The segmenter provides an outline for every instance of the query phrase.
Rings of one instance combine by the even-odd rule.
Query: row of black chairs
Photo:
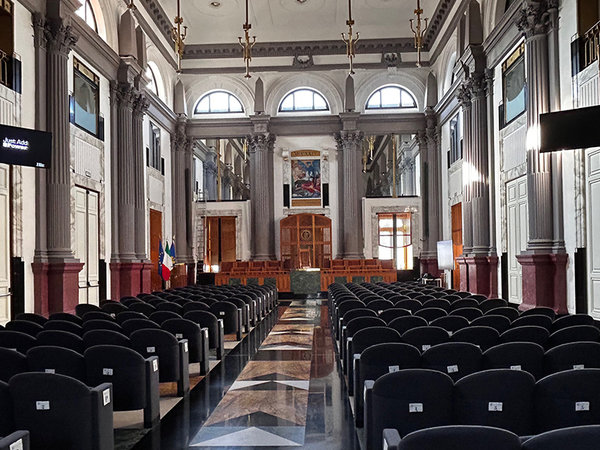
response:
[[[382,448],[383,429],[396,429],[401,437],[417,430],[446,425],[482,425],[500,428],[524,437],[562,428],[585,425],[600,425],[600,369],[569,370],[550,375],[537,381],[527,372],[507,369],[493,369],[471,374],[454,383],[449,376],[441,372],[425,369],[406,369],[384,375],[371,385],[365,387],[365,403],[370,405],[365,420],[367,448]]]

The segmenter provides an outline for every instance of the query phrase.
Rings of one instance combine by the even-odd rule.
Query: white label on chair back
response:
[[[10,443],[9,450],[23,450],[23,443],[22,439],[20,439],[15,442],[11,444]]]
[[[50,408],[50,402],[48,401],[36,401],[36,410],[49,410]]]
[[[522,370],[522,366],[520,365],[511,365],[510,368],[512,370]]]
[[[585,367],[585,365],[583,364],[575,364],[574,366],[573,364],[573,369],[577,370],[584,369]]]
[[[225,316],[226,313],[223,311],[219,311],[219,315],[221,316]]]
[[[488,405],[488,411],[495,412],[502,412],[503,408],[503,403],[501,402],[489,402]]]
[[[176,333],[175,337],[177,338],[175,339],[183,339],[183,334],[179,333]]]
[[[448,335],[451,337],[452,336],[454,332],[452,331],[448,331]]]
[[[208,330],[209,329],[205,328],[204,327],[203,332],[205,339],[209,338],[208,337]]]
[[[186,352],[187,354],[188,350],[188,342],[184,342],[184,352]]]
[[[575,410],[578,411],[589,411],[590,409],[590,402],[576,402],[575,406]]]
[[[153,347],[147,347],[146,350],[147,353],[155,353],[156,351],[155,347],[151,346]]]
[[[158,369],[158,361],[159,360],[155,359],[152,361],[153,365],[153,372],[156,372]]]
[[[110,399],[110,389],[106,389],[102,391],[103,399],[103,406],[105,406],[109,404],[111,400]]]
[[[431,348],[431,345],[424,344],[426,345],[422,345],[422,351],[425,351]]]
[[[103,368],[102,370],[102,374],[105,376],[112,376],[113,374],[113,369],[111,368]]]
[[[409,413],[422,413],[423,411],[423,404],[421,403],[409,403]]]
[[[382,310],[378,310],[377,314],[380,315],[382,315],[380,314],[384,311]]]
[[[457,373],[459,370],[458,365],[451,365],[447,366],[447,373]]]
[[[398,371],[400,370],[398,365],[391,365],[393,366],[389,366],[389,373],[399,372]]]
[[[47,373],[55,374],[56,372],[56,370],[54,369],[45,369],[44,372]]]

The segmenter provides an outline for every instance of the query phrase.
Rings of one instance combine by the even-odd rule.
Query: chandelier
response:
[[[347,56],[349,60],[349,66],[350,64],[349,73],[351,75],[355,73],[353,69],[353,60],[356,56],[355,51],[355,44],[360,40],[360,35],[357,31],[355,38],[353,31],[353,26],[355,23],[352,17],[352,0],[348,0],[348,10],[349,16],[346,22],[348,26],[348,34],[346,38],[345,33],[341,33],[342,39],[346,44]]]
[[[187,26],[183,26],[183,30],[182,32],[183,17],[181,16],[180,5],[180,0],[177,0],[177,15],[174,20],[174,25],[171,30],[171,36],[175,44],[175,50],[178,56],[178,72],[181,72],[181,61],[183,56],[184,50],[184,41],[186,37],[187,33]]]
[[[423,14],[423,10],[420,5],[420,0],[417,0],[417,6],[414,12],[417,18],[409,20],[411,29],[414,35],[415,48],[417,49],[417,67],[421,67],[421,53],[423,45],[423,38],[428,27],[428,18],[421,19],[421,15]]]
[[[249,30],[251,29],[251,25],[249,22],[249,0],[246,0],[246,20],[243,26],[244,34],[244,42],[242,37],[238,37],[239,43],[243,50],[243,59],[246,65],[246,69],[245,78],[251,78],[250,71],[250,63],[252,59],[252,49],[256,42],[256,36],[253,36],[250,40]]]

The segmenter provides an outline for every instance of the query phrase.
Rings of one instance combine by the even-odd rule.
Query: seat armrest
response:
[[[92,448],[95,450],[114,450],[113,421],[113,392],[111,383],[103,383],[91,389],[92,407],[91,415],[92,419],[91,425],[92,429],[92,434],[90,438],[92,442]]]
[[[0,438],[0,450],[30,450],[30,440],[29,431],[19,430],[3,438]]]
[[[209,331],[206,327],[201,329],[201,350],[200,373],[201,375],[205,375],[209,372],[210,368],[209,362],[210,358],[209,345]]]
[[[242,341],[243,318],[242,308],[237,308],[237,321],[236,340],[238,341]]]
[[[372,443],[374,438],[372,427],[373,429],[372,406],[372,392],[375,380],[365,380],[363,393],[364,399],[364,414],[363,414],[365,437],[367,444],[367,448],[371,448]]]
[[[144,409],[144,428],[151,428],[158,424],[160,420],[160,400],[159,377],[159,373],[158,356],[153,356],[145,360],[146,388],[145,386],[146,396],[146,405]]]
[[[383,429],[383,450],[398,450],[400,443],[401,439],[399,433],[396,429]]]
[[[222,319],[218,319],[218,334],[216,356],[218,360],[219,360],[223,359],[224,353],[224,324]]]
[[[189,345],[187,339],[183,339],[178,341],[179,355],[179,366],[180,378],[177,383],[177,395],[181,397],[187,395],[190,391],[189,368]]]

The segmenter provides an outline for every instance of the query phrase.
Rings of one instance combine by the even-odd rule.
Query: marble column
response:
[[[276,137],[268,131],[268,118],[258,121],[256,116],[252,122],[256,121],[253,134],[249,138],[250,173],[251,171],[250,186],[252,237],[252,260],[268,260],[275,259],[274,249],[274,209],[273,204],[274,200],[272,196],[273,173],[270,169],[273,165],[269,161],[273,156],[273,149]]]
[[[149,106],[149,102],[144,94],[139,94],[134,100],[133,106],[132,135],[134,154],[134,201],[135,233],[135,254],[136,258],[145,262],[148,258],[146,251],[146,204],[144,158],[143,129],[143,121],[144,115]]]
[[[344,152],[342,146],[338,145],[337,150],[338,183],[338,198],[340,199],[338,202],[338,224],[337,229],[338,233],[337,239],[338,243],[337,248],[337,254],[334,258],[340,259],[344,259],[345,247],[344,222],[343,218],[344,216],[344,201],[340,201],[343,199],[343,187],[346,183],[344,176]]]
[[[36,299],[35,311],[44,314],[64,311],[73,312],[78,302],[78,273],[84,267],[74,256],[72,249],[71,234],[71,200],[69,94],[68,76],[69,72],[68,56],[77,39],[70,25],[70,17],[74,10],[74,5],[66,2],[55,2],[44,20],[38,20],[37,24],[44,36],[46,73],[46,130],[52,133],[52,151],[50,167],[46,170],[46,210],[51,212],[46,217],[46,251],[43,259],[38,258],[33,267],[35,278],[34,283],[36,292],[42,296]]]
[[[362,145],[364,138],[363,132],[355,129],[341,131],[336,137],[338,152],[343,152],[343,180],[340,186],[340,197],[344,203],[343,214],[340,219],[343,223],[344,259],[358,259],[363,258],[363,229],[362,198],[364,194],[362,167]]]
[[[203,165],[204,171],[204,190],[205,200],[217,200],[217,168],[216,164],[217,156],[216,152],[210,151],[207,155],[207,159],[205,160]]]
[[[560,313],[566,313],[566,267],[568,256],[563,250],[555,248],[555,230],[555,219],[553,191],[552,154],[540,153],[539,144],[540,137],[539,122],[539,115],[550,111],[550,74],[554,69],[549,62],[549,41],[548,34],[556,24],[551,21],[551,10],[556,7],[555,0],[543,0],[539,1],[527,0],[518,20],[517,26],[525,34],[526,60],[526,77],[528,81],[527,110],[527,178],[528,196],[529,238],[526,251],[516,258],[522,266],[523,277],[523,298],[522,309],[529,309],[538,306],[550,306]]]

